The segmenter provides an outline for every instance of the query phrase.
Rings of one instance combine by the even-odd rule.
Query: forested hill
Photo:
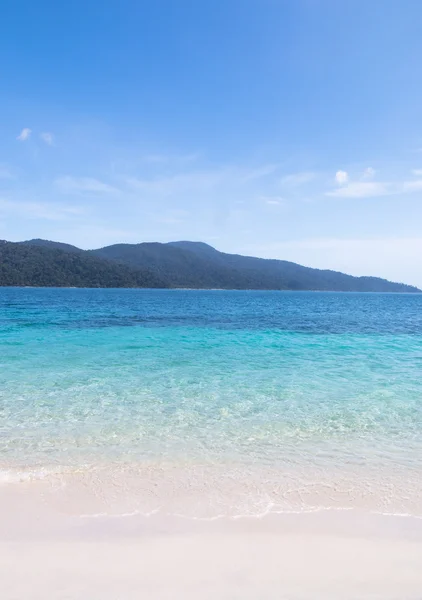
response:
[[[148,270],[136,269],[97,257],[84,252],[67,251],[47,246],[5,242],[0,242],[0,286],[81,287],[162,287],[166,285]]]
[[[181,241],[164,244],[160,243],[118,244],[91,251],[95,255],[114,260],[139,268],[149,268],[172,287],[204,288],[248,289],[301,290],[375,292],[419,292],[415,287],[374,277],[356,277],[329,270],[320,270],[306,267],[287,261],[266,259],[223,253],[204,243],[198,242]]]
[[[118,244],[94,250],[84,251],[72,245],[38,239],[18,243],[0,242],[0,286],[61,286],[84,287],[132,287],[252,289],[376,292],[420,292],[415,287],[374,277],[356,277],[333,271],[308,268],[288,261],[264,259],[223,253],[204,243],[193,242]]]

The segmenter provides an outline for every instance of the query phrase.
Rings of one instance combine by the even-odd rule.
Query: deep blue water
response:
[[[4,329],[15,325],[32,327],[89,328],[124,326],[167,327],[171,326],[210,327],[225,329],[261,330],[266,329],[317,334],[401,334],[422,335],[422,294],[375,294],[259,291],[157,290],[114,289],[59,289],[2,288],[0,292],[0,324]]]

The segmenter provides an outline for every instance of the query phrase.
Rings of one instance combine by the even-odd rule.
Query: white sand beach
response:
[[[29,509],[28,494],[4,493],[0,520],[0,575],[2,600],[92,600],[243,599],[343,599],[416,600],[422,598],[422,520],[411,517],[396,517],[346,511],[323,511],[318,513],[269,515],[262,518],[219,519],[211,521],[167,517],[163,515],[85,518],[50,513],[38,497]]]
[[[339,599],[374,598],[386,600],[420,599],[422,595],[422,544],[411,541],[391,541],[336,535],[262,532],[252,533],[216,533],[160,535],[143,535],[137,538],[42,541],[0,542],[0,574],[3,600],[22,599],[43,600],[47,598],[80,600],[190,599],[235,599],[326,598]]]

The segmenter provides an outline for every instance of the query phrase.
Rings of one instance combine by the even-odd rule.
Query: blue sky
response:
[[[422,3],[417,0],[356,0],[344,3],[337,0],[153,0],[111,0],[64,3],[46,1],[6,0],[0,25],[0,112],[0,239],[18,240],[39,237],[64,241],[89,249],[117,242],[166,241],[184,239],[205,241],[224,251],[286,259],[321,268],[332,268],[355,274],[373,274],[422,286]]]

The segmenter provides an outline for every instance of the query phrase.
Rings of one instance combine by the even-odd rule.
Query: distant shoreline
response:
[[[79,290],[116,290],[171,291],[186,291],[207,292],[211,291],[232,292],[269,292],[292,293],[349,294],[357,294],[380,295],[388,294],[393,295],[417,295],[422,294],[422,290],[417,289],[414,291],[365,291],[343,290],[313,290],[277,289],[271,288],[267,289],[245,288],[240,289],[236,288],[198,288],[176,287],[167,288],[141,287],[110,287],[88,286],[60,286],[4,285],[0,284],[0,289],[34,289]]]

